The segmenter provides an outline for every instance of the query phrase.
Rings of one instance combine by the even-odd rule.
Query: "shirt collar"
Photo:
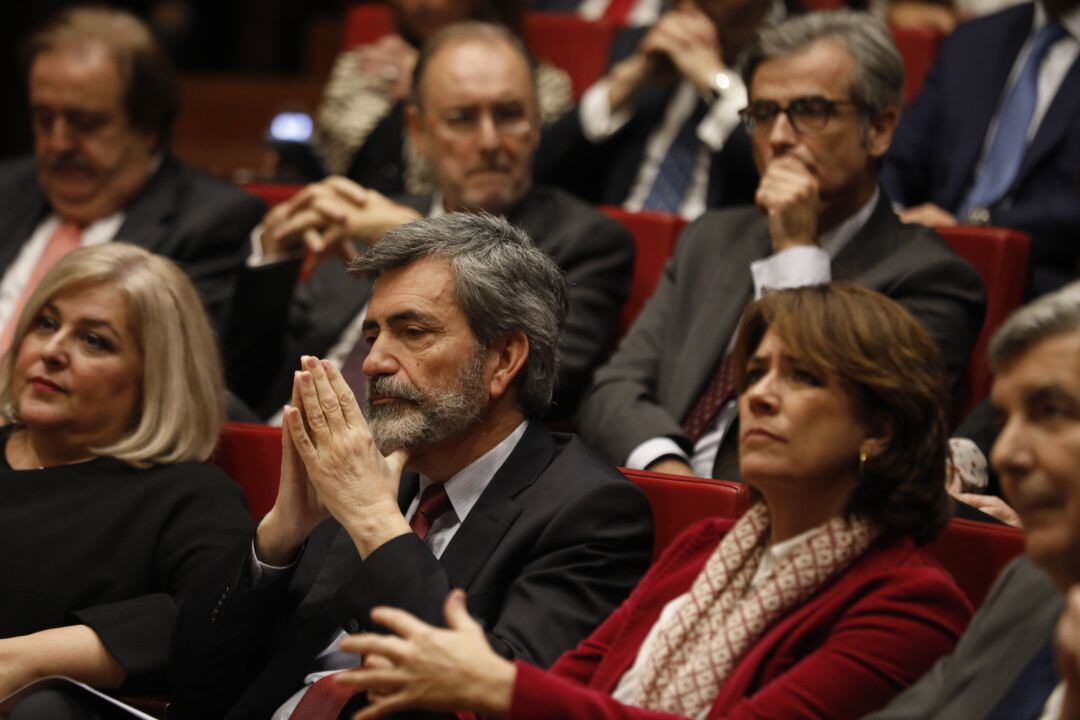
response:
[[[1080,6],[1066,12],[1060,20],[1061,25],[1073,39],[1080,40]],[[1035,11],[1032,32],[1033,34],[1048,22],[1048,16],[1040,1],[1035,4]]]
[[[440,191],[437,190],[432,193],[432,203],[428,215],[433,218],[442,216],[446,214],[446,210],[443,203],[443,197]]]
[[[527,429],[528,421],[522,421],[507,437],[486,453],[451,477],[444,485],[452,509],[457,516],[459,522],[463,522],[495,474],[515,448]],[[421,474],[419,492],[421,493],[434,482]]]
[[[819,245],[833,260],[854,236],[867,223],[877,204],[880,196],[880,188],[876,187],[874,193],[866,204],[855,213],[838,226],[828,232],[822,234],[819,238]]]

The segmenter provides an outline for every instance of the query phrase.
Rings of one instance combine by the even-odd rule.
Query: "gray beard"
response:
[[[375,442],[380,452],[386,455],[399,449],[410,449],[444,440],[459,434],[479,420],[483,409],[483,356],[478,353],[461,368],[454,383],[421,391],[406,381],[396,380],[391,376],[377,376],[370,379],[366,393],[366,416]],[[374,406],[369,403],[372,394],[396,397],[406,401]]]

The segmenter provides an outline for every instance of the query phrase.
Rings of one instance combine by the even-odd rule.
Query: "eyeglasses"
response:
[[[775,101],[763,100],[755,100],[738,113],[748,134],[753,135],[757,129],[769,130],[779,113],[784,113],[796,132],[803,134],[814,134],[823,131],[831,118],[841,106],[860,106],[855,101],[835,101],[819,96],[794,98],[785,108]]]
[[[444,129],[461,138],[471,137],[479,131],[485,114],[489,114],[494,128],[499,135],[510,136],[524,135],[533,128],[533,120],[524,103],[517,102],[494,103],[487,112],[479,106],[468,106],[453,108],[433,116]]]

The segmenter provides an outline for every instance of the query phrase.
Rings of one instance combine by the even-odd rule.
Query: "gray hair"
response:
[[[1059,290],[1041,297],[1013,313],[1002,325],[993,336],[988,351],[991,366],[995,374],[1016,360],[1033,346],[1045,339],[1058,334],[1080,330],[1080,281],[1070,284]]]
[[[422,46],[414,68],[409,100],[417,107],[422,107],[422,80],[430,64],[431,59],[447,44],[471,41],[491,43],[504,43],[520,56],[530,70],[531,92],[535,100],[537,91],[534,73],[536,61],[520,37],[504,25],[474,20],[464,20],[452,24],[438,31]]]
[[[872,117],[889,108],[900,109],[904,80],[904,68],[902,59],[885,24],[867,13],[847,10],[810,13],[794,17],[778,25],[763,29],[748,49],[743,68],[743,77],[748,88],[758,66],[765,61],[789,56],[822,39],[833,39],[842,44],[854,60],[851,87],[852,99],[866,116]]]
[[[486,349],[508,332],[520,331],[528,338],[528,357],[518,377],[518,403],[528,418],[542,417],[550,405],[558,368],[558,347],[568,308],[566,285],[561,271],[551,258],[535,246],[527,234],[503,219],[486,213],[451,213],[438,217],[421,219],[389,231],[354,260],[350,269],[373,281],[386,271],[403,267],[427,256],[446,257],[450,262],[454,294],[478,343]]]

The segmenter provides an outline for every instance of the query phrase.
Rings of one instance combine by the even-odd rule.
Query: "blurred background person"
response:
[[[265,210],[262,201],[179,162],[170,152],[170,131],[178,109],[178,89],[171,65],[146,25],[128,12],[104,7],[77,7],[64,10],[28,40],[26,48],[29,101],[34,140],[34,156],[0,163],[0,224],[7,238],[0,248],[0,347],[6,350],[25,299],[56,260],[74,249],[121,239],[173,259],[192,278],[213,322],[220,327],[248,246],[248,236]]]
[[[436,184],[429,167],[406,133],[405,110],[414,78],[413,73],[421,46],[436,32],[456,22],[471,19],[501,24],[521,37],[524,4],[516,0],[394,0],[390,3],[398,32],[340,54],[333,66],[318,110],[316,143],[330,174],[345,175],[364,186],[389,194],[430,192]],[[532,67],[541,123],[550,123],[570,107],[572,100],[568,73],[542,61]]]
[[[0,430],[0,518],[5,538],[0,574],[0,697],[42,676],[63,675],[104,688],[163,691],[165,663],[178,603],[192,579],[218,559],[222,548],[252,531],[241,490],[218,469],[205,463],[216,444],[223,415],[221,366],[212,332],[192,283],[172,262],[129,244],[114,243],[73,251],[55,265],[32,294],[17,324],[13,347],[0,368],[0,397],[10,422]],[[34,699],[44,704],[42,717],[63,718],[68,701],[63,696]]]
[[[761,496],[739,520],[708,519],[686,530],[652,567],[633,595],[591,636],[547,672],[497,657],[455,592],[446,603],[450,630],[435,630],[399,610],[383,608],[373,618],[403,637],[356,636],[343,646],[368,658],[373,667],[344,675],[358,687],[374,689],[371,717],[406,708],[467,710],[510,718],[651,717],[658,711],[689,718],[796,717],[858,718],[884,704],[952,648],[967,622],[971,608],[949,575],[916,545],[931,541],[949,521],[949,501],[944,486],[948,394],[943,368],[932,340],[908,311],[882,295],[855,285],[843,283],[775,292],[747,307],[734,352],[740,396],[740,457],[743,477]]]

